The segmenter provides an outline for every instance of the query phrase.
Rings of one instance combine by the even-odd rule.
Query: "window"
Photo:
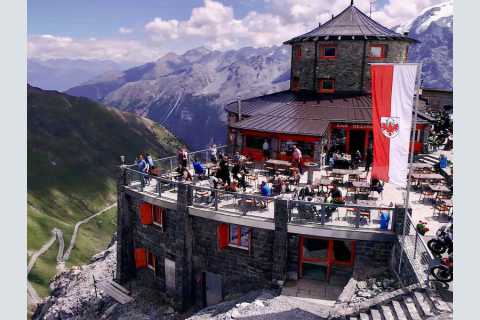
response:
[[[330,45],[332,46],[321,46],[320,49],[320,59],[325,60],[331,60],[336,59],[336,56],[337,50],[336,46]]]
[[[153,224],[163,227],[164,218],[165,214],[165,209],[161,207],[155,206],[153,206]]]
[[[154,270],[155,272],[156,266],[156,257],[151,251],[147,249],[146,252],[147,263],[146,263],[148,268]]]
[[[294,48],[294,54],[295,60],[299,60],[301,58],[302,54],[302,47],[299,45],[295,45]]]
[[[137,269],[144,268],[148,268],[154,271],[156,270],[157,259],[155,255],[150,250],[143,248],[135,248],[134,254],[135,256],[135,265]]]
[[[265,139],[264,137],[260,137],[247,135],[245,137],[245,146],[248,148],[256,149],[260,149],[261,151]]]
[[[324,93],[331,93],[335,92],[335,80],[333,79],[320,79],[319,84],[319,92]]]
[[[387,45],[371,45],[369,48],[369,52],[368,57],[372,59],[381,59],[385,58],[386,46]]]
[[[251,231],[250,227],[243,226],[234,224],[222,224],[218,226],[217,234],[219,246],[219,249],[223,249],[228,246],[250,250],[250,241]]]
[[[161,207],[155,206],[149,203],[143,202],[140,205],[140,222],[145,225],[149,225],[154,224],[158,226],[163,227],[164,225],[166,213],[165,209]]]
[[[292,91],[298,91],[300,88],[300,78],[298,77],[293,77],[292,81],[291,86]]]

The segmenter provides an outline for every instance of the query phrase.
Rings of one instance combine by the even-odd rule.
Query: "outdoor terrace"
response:
[[[155,160],[155,165],[161,170],[158,176],[146,175],[139,172],[135,165],[123,166],[126,172],[126,186],[128,190],[141,193],[145,196],[171,203],[172,209],[177,200],[179,184],[185,184],[192,188],[190,214],[216,220],[273,229],[276,207],[282,201],[286,204],[282,210],[288,217],[288,232],[324,236],[352,237],[354,231],[357,238],[391,236],[395,219],[394,210],[396,206],[403,206],[405,202],[405,191],[390,184],[385,184],[383,193],[379,194],[375,191],[371,191],[369,186],[370,176],[361,167],[356,170],[339,170],[312,165],[310,176],[308,170],[301,175],[299,184],[291,187],[286,191],[271,197],[261,197],[258,187],[262,181],[270,182],[271,174],[264,168],[266,164],[258,162],[247,162],[250,174],[246,177],[249,185],[245,191],[231,192],[222,188],[213,189],[208,180],[195,175],[191,166],[189,170],[194,178],[192,182],[182,180],[176,172],[177,162],[176,156]],[[416,222],[420,220],[427,221],[430,229],[426,236],[433,235],[438,228],[449,221],[448,214],[435,212],[435,204],[425,197],[423,193],[414,188],[410,194],[410,206],[413,212],[410,220]],[[325,196],[333,180],[338,181],[339,187],[345,197],[345,204],[337,204],[327,203]],[[215,165],[209,161],[209,155],[207,149],[189,154],[189,167],[194,159],[200,160],[209,172],[215,170]],[[298,190],[307,185],[311,186],[315,191],[315,196],[299,199]],[[420,183],[427,169],[425,165],[416,165],[420,170],[415,169],[415,181]],[[382,215],[388,218],[388,223],[381,228]],[[441,180],[436,176],[427,176],[427,178]],[[443,189],[440,183],[432,188]]]

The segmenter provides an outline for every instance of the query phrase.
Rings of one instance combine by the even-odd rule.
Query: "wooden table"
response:
[[[360,171],[359,170],[345,169],[332,169],[331,173],[332,172],[334,174],[339,174],[344,175],[351,174],[355,174],[359,175],[360,173]]]
[[[377,205],[377,201],[375,200],[362,200],[360,199],[356,201],[357,206],[358,205],[365,206],[371,206],[373,207]]]
[[[445,178],[441,175],[436,173],[412,173],[412,178],[416,179],[417,180],[442,180]]]
[[[366,181],[353,181],[352,183],[353,187],[361,189],[362,188],[366,189],[370,189],[370,183]]]
[[[292,163],[287,161],[275,159],[270,159],[265,162],[265,164],[273,165],[275,167],[279,166],[284,167],[288,167],[292,166]]]
[[[320,191],[320,186],[322,190],[322,192],[324,187],[328,187],[333,182],[329,179],[325,178],[321,178],[319,179],[315,179],[313,183],[313,185],[318,187]],[[328,192],[328,189],[327,190]]]
[[[421,169],[432,168],[432,165],[431,164],[423,163],[412,163],[411,166],[412,169]]]
[[[432,191],[437,192],[450,192],[450,189],[447,187],[443,185],[436,185],[428,184],[428,186]]]

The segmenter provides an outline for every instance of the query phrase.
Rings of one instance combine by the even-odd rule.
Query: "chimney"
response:
[[[320,21],[318,25],[320,28],[322,24],[321,23]]]
[[[354,4],[354,0],[351,0],[351,6],[355,5]]]
[[[403,35],[406,37],[408,37],[409,33],[408,30],[407,32],[403,32]]]
[[[333,21],[334,17],[334,14],[332,14],[331,18]]]
[[[240,96],[237,96],[237,105],[238,111],[237,109],[238,113],[238,121],[239,121],[243,120],[241,118],[241,101]]]

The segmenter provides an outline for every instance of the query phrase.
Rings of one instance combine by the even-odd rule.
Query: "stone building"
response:
[[[362,214],[359,207],[342,208],[343,216],[341,220],[338,212],[327,217],[326,206],[322,206],[314,218],[300,218],[301,203],[281,198],[263,199],[265,206],[262,210],[255,207],[260,200],[249,195],[223,192],[165,178],[152,177],[152,184],[146,187],[133,166],[122,166],[118,187],[117,249],[117,280],[123,284],[135,280],[141,285],[156,289],[159,295],[179,310],[214,304],[232,295],[260,288],[281,286],[285,281],[310,277],[320,281],[349,278],[355,268],[388,267],[390,263],[393,248],[398,246],[398,236],[402,234],[404,209],[395,207],[365,209]],[[231,142],[255,158],[258,145],[265,139],[270,139],[275,155],[281,158],[288,141],[301,143],[305,154],[317,159],[324,145],[338,143],[348,150],[352,144],[364,151],[369,144],[371,124],[368,63],[372,61],[405,62],[408,46],[415,41],[403,35],[399,35],[378,24],[351,5],[332,20],[306,34],[288,41],[293,45],[292,76],[292,88],[288,91],[242,101],[239,109],[236,103],[228,107]],[[389,222],[387,227],[380,227],[379,216],[388,211]],[[255,208],[247,213],[242,208],[248,201]],[[376,217],[372,220],[368,210],[375,210]],[[165,160],[172,166],[173,157]],[[421,118],[418,125],[427,125]],[[213,196],[213,202],[204,200]]]
[[[371,121],[370,70],[370,63],[407,63],[409,45],[414,45],[417,41],[404,34],[399,34],[381,25],[366,15],[353,5],[353,0],[351,5],[330,20],[309,32],[286,41],[292,48],[290,90],[230,103],[225,108],[228,114],[228,141],[244,154],[259,161],[263,157],[261,147],[263,141],[267,139],[272,149],[273,157],[285,160],[289,160],[292,144],[297,144],[308,158],[318,161],[325,151],[332,148],[348,153],[359,151],[365,157],[372,145],[373,137]],[[414,148],[415,152],[422,152],[429,132],[428,119],[422,108],[419,112],[416,131]]]

